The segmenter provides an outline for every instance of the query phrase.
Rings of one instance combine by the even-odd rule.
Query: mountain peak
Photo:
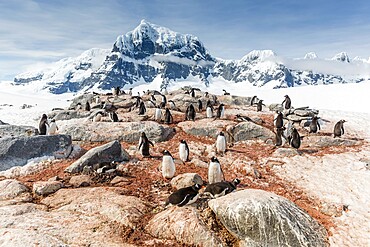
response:
[[[246,61],[250,61],[248,62],[259,60],[257,61],[262,61],[272,57],[274,57],[277,55],[271,50],[254,50],[250,52],[241,59],[242,62]]]
[[[336,60],[338,61],[350,63],[350,60],[348,54],[345,52],[341,52],[337,54],[330,60]]]
[[[313,59],[317,59],[318,57],[315,52],[307,52],[309,53],[305,54],[304,59],[308,59],[306,60]]]

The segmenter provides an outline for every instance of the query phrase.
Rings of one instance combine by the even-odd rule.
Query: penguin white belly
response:
[[[229,189],[227,188],[225,188],[221,193],[217,194],[214,195],[214,198],[217,198],[225,195],[227,190]]]
[[[161,120],[162,116],[162,112],[161,109],[157,108],[156,107],[155,116],[155,120],[157,121]]]
[[[179,153],[180,159],[184,162],[186,162],[188,158],[188,150],[186,149],[186,145],[182,143],[180,143],[179,148]]]
[[[217,182],[221,182],[223,178],[221,168],[219,163],[211,162],[209,166],[208,173],[208,180],[209,184],[215,183]]]
[[[212,118],[213,117],[213,113],[211,108],[209,107],[207,107],[206,112],[207,118]]]
[[[173,111],[176,107],[175,104],[172,102],[170,102],[170,107]]]
[[[168,156],[164,156],[162,162],[162,174],[164,178],[170,178],[174,177],[176,169],[175,170],[175,165],[172,157]]]
[[[220,113],[220,118],[223,118],[225,114],[225,111],[223,107]]]
[[[100,98],[98,96],[95,100],[96,105],[97,104],[100,104],[101,102]]]
[[[138,151],[142,152],[143,145],[140,147],[140,145],[142,143],[142,137],[140,135],[139,142],[137,148]],[[140,148],[139,147],[140,147]]]
[[[56,123],[52,123],[48,126],[50,126],[48,129],[48,135],[55,135],[57,131],[57,127]]]
[[[189,205],[196,202],[199,196],[199,194],[197,194],[193,199],[189,200],[189,202],[185,205]]]
[[[219,152],[225,152],[226,148],[226,140],[224,136],[218,136],[216,142],[216,151]]]

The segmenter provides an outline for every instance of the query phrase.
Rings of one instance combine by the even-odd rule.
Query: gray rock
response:
[[[201,177],[196,173],[183,173],[185,174],[181,174],[175,177],[171,180],[171,186],[177,189],[178,191],[178,189],[191,186],[195,184],[203,185],[203,181]]]
[[[232,129],[232,133],[235,141],[239,141],[250,140],[257,138],[265,141],[268,139],[274,138],[274,133],[270,130],[264,127],[251,122],[243,122],[238,124]]]
[[[50,119],[54,119],[57,121],[64,120],[77,119],[89,117],[91,113],[88,111],[84,111],[78,110],[80,111],[72,110],[63,110],[61,111],[53,111],[53,112],[48,114],[48,116]]]
[[[73,99],[70,105],[69,109],[75,109],[75,108],[77,105],[79,103],[83,105],[87,103],[86,102],[92,103],[93,101],[94,95],[92,93],[88,93],[86,94],[80,95],[74,98]]]
[[[213,120],[215,121],[208,119],[200,119],[202,120],[192,121],[185,121],[178,124],[178,127],[182,128],[185,133],[197,136],[206,136],[214,138],[216,138],[219,133],[224,127],[225,126],[234,124],[234,122],[227,120]]]
[[[299,153],[297,149],[291,148],[278,148],[273,154],[274,157],[290,157],[294,156],[299,155]]]
[[[38,129],[35,128],[31,126],[26,126],[8,125],[10,124],[2,125],[0,123],[0,137],[4,138],[7,137],[26,136],[34,136],[39,134]]]
[[[24,166],[27,162],[27,160],[38,157],[47,156],[53,156],[56,158],[66,158],[71,153],[72,147],[71,137],[67,135],[55,135],[51,136],[40,136],[22,137],[18,137],[0,138],[0,171],[6,170],[14,166]]]
[[[318,147],[318,148],[334,146],[350,146],[359,145],[362,143],[359,141],[354,140],[339,138],[334,138],[331,136],[306,136],[304,140],[310,147]]]
[[[269,110],[271,111],[275,111],[273,112],[278,111],[283,112],[284,108],[282,105],[283,104],[279,104],[273,103],[275,104],[270,104],[269,106]]]
[[[143,130],[147,136],[151,141],[159,142],[168,140],[174,132],[173,128],[151,121],[141,122],[97,122],[85,122],[73,120],[58,122],[59,132],[68,134],[72,136],[72,140],[77,141],[102,142],[112,141],[117,140],[132,143],[137,143]]]
[[[75,187],[84,187],[89,186],[93,182],[90,176],[88,175],[78,175],[76,176],[72,176],[69,181],[69,185],[70,184]]]
[[[38,195],[45,196],[53,193],[57,191],[63,187],[63,183],[59,181],[38,181],[33,184],[33,192]]]
[[[116,162],[121,162],[125,160],[129,160],[129,156],[127,152],[123,149],[118,141],[114,141],[91,149],[76,161],[66,168],[65,172],[73,173],[77,173],[82,171],[85,166],[91,166],[95,164],[107,163]]]
[[[220,95],[222,96],[217,96],[219,102],[224,103],[225,105],[229,105],[246,106],[250,106],[251,101],[253,97],[247,97],[231,95]]]
[[[8,123],[6,123],[0,120],[0,125],[8,125]]]
[[[22,193],[26,193],[30,191],[25,185],[18,181],[13,179],[7,179],[0,181],[0,201],[5,200],[12,199],[22,194]]]
[[[291,115],[286,116],[287,119],[294,122],[299,122],[306,121],[310,119],[310,117],[306,116],[305,117],[293,114],[289,114]]]
[[[240,240],[239,246],[316,246],[328,246],[326,230],[305,212],[296,205],[287,199],[266,191],[252,189],[248,189],[229,194],[223,197],[215,199],[209,201],[209,205],[216,215],[216,216],[229,231]]]

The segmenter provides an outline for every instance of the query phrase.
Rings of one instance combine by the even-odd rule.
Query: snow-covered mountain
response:
[[[124,35],[119,36],[114,43],[111,50],[95,49],[88,50],[76,58],[66,58],[38,71],[23,73],[15,77],[14,82],[20,84],[37,82],[50,91],[57,94],[67,92],[73,92],[90,89],[107,89],[118,86],[125,88],[160,80],[160,87],[164,88],[169,84],[181,80],[192,80],[206,85],[215,80],[224,80],[237,83],[249,83],[255,86],[273,88],[292,87],[300,85],[310,85],[357,82],[370,78],[369,74],[353,74],[349,77],[342,73],[327,73],[315,69],[315,66],[302,66],[302,58],[298,67],[293,63],[286,63],[286,59],[280,57],[270,50],[253,50],[239,60],[225,60],[213,57],[198,38],[192,35],[178,33],[168,29],[142,20],[138,27]],[[325,60],[325,63],[329,63],[334,67],[338,66],[338,61],[345,62],[349,67],[351,62],[346,52],[338,53],[332,60]],[[321,61],[314,52],[307,53],[304,60],[310,63]]]

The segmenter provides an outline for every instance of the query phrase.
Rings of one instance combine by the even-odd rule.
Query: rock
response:
[[[287,119],[294,122],[300,122],[305,121],[311,118],[309,117],[304,117],[292,114],[285,117],[287,118]]]
[[[76,176],[72,176],[69,181],[69,185],[70,184],[74,187],[84,187],[89,186],[93,182],[90,176],[88,175],[78,175]]]
[[[305,212],[293,203],[287,199],[266,191],[251,189],[238,191],[216,199],[210,200],[209,205],[217,217],[230,232],[240,240],[239,246],[328,246],[326,230]]]
[[[144,131],[149,139],[150,141],[159,142],[168,140],[174,132],[174,128],[163,125],[161,125],[153,121],[139,122],[85,122],[77,120],[69,120],[58,123],[60,133],[65,133],[72,136],[72,140],[77,141],[100,142],[105,142],[117,140],[132,143],[136,143],[138,142],[142,132]]]
[[[242,141],[256,139],[260,139],[264,141],[271,139],[275,137],[274,133],[270,130],[264,127],[251,122],[244,122],[237,124],[232,130],[233,136],[235,141]]]
[[[319,111],[317,110],[304,107],[302,108],[300,108],[294,109],[293,113],[296,115],[304,117],[308,117],[312,118],[313,116],[317,116],[319,113]]]
[[[304,140],[310,147],[319,147],[317,148],[336,146],[350,146],[359,145],[362,143],[359,141],[354,140],[339,138],[334,138],[331,136],[306,136]]]
[[[18,137],[0,138],[0,171],[6,170],[14,166],[22,166],[26,164],[28,160],[33,158],[47,156],[52,156],[56,158],[66,158],[71,152],[72,148],[72,144],[71,137],[67,135],[54,135],[52,136],[40,136],[22,137]]]
[[[0,201],[11,199],[15,199],[14,198],[19,196],[24,193],[28,193],[30,191],[25,185],[18,181],[13,179],[6,179],[1,181],[0,182]]]
[[[234,124],[234,122],[227,120],[215,120],[213,121],[209,119],[200,119],[202,120],[192,121],[188,121],[182,122],[178,124],[178,127],[182,128],[182,130],[188,134],[194,135],[197,136],[205,136],[213,138],[216,138],[218,134],[224,127],[225,126]]]
[[[299,153],[297,149],[291,148],[278,148],[275,152],[274,150],[273,156],[276,157],[291,157],[297,155],[299,155]]]
[[[203,181],[201,177],[196,173],[183,173],[185,174],[181,174],[175,177],[171,180],[171,186],[177,189],[178,191],[178,189],[191,186],[195,184],[203,185]]]
[[[146,226],[146,230],[153,236],[157,238],[164,239],[168,239],[175,240],[180,243],[192,246],[222,246],[222,242],[216,235],[216,234],[209,230],[199,218],[199,214],[195,208],[191,206],[179,207],[174,206],[164,211],[159,213],[152,218]]]
[[[65,172],[72,173],[77,173],[82,171],[85,166],[91,166],[95,164],[107,163],[116,162],[121,162],[130,158],[127,152],[123,149],[118,141],[114,141],[91,149],[80,158],[65,169]]]
[[[70,105],[69,109],[75,109],[77,105],[78,104],[85,105],[86,103],[87,102],[92,103],[93,101],[94,95],[91,93],[87,93],[78,96],[74,98],[73,99]]]
[[[222,95],[217,97],[219,101],[219,102],[223,103],[226,105],[247,106],[250,106],[251,101],[253,97],[247,97],[231,95]]]
[[[110,184],[114,185],[121,184],[128,184],[130,183],[129,179],[125,178],[126,177],[117,176],[113,178],[110,182]]]
[[[282,105],[283,104],[278,104],[274,103],[276,104],[270,104],[269,106],[269,110],[271,111],[275,111],[273,112],[278,111],[283,112],[284,108]]]
[[[38,181],[33,184],[33,192],[38,195],[45,196],[53,193],[57,191],[63,187],[63,183],[59,181]]]
[[[193,164],[198,167],[207,168],[208,168],[208,163],[196,158],[194,158],[191,160],[191,164]]]
[[[53,112],[48,114],[48,116],[50,119],[54,119],[57,121],[63,120],[78,119],[89,117],[91,113],[88,111],[84,111],[78,110],[80,111],[72,110],[63,110],[61,111],[53,111]],[[59,123],[58,124],[59,126]]]
[[[22,126],[12,125],[6,124],[8,125],[1,125],[0,123],[0,136],[3,138],[17,136],[34,136],[39,134],[38,129],[35,128],[31,126]]]

